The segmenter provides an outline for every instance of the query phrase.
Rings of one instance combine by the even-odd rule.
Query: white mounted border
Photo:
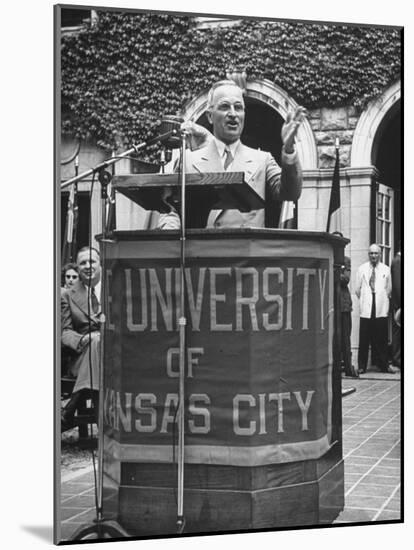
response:
[[[372,162],[371,156],[374,139],[377,131],[382,121],[387,113],[391,108],[401,98],[401,82],[397,81],[382,94],[368,105],[366,109],[361,115],[355,129],[351,150],[351,167],[357,167],[370,166]]]
[[[289,111],[293,111],[299,106],[286,92],[269,80],[258,80],[254,81],[248,81],[246,86],[245,95],[259,100],[265,103],[279,113],[281,117],[285,120]],[[303,170],[311,170],[317,168],[317,149],[312,129],[308,120],[306,118],[300,126],[298,132],[296,140],[298,153]],[[196,120],[207,110],[207,102],[208,90],[205,90],[186,105],[184,109],[184,116],[185,120]]]

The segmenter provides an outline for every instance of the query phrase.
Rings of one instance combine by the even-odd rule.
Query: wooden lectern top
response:
[[[238,209],[244,212],[264,208],[264,201],[245,181],[243,172],[221,172],[217,173],[190,173],[185,175],[186,195],[186,200],[190,205],[202,203],[206,210],[217,209]],[[171,209],[162,197],[165,189],[171,189],[172,195],[168,202],[177,207],[180,201],[181,181],[179,173],[172,174],[135,174],[114,176],[112,182],[113,188],[131,200],[147,210],[156,210],[160,212],[167,212]]]

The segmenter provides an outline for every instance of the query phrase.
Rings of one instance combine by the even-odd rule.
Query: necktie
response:
[[[92,286],[91,291],[91,304],[93,313],[97,314],[99,311],[100,307],[98,299],[95,292],[95,290]]]
[[[229,165],[230,165],[233,160],[233,158],[230,149],[226,148],[224,152],[224,169],[226,172]]]
[[[369,282],[370,288],[371,286],[371,290],[374,294],[375,290],[375,277],[376,279],[375,270],[375,266],[373,266],[370,279]]]

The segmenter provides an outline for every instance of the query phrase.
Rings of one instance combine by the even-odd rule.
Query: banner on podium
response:
[[[307,257],[263,257],[250,258],[205,258],[189,259],[185,268],[187,338],[185,385],[185,462],[250,466],[318,458],[331,447],[331,394],[333,310],[332,271],[329,258]],[[177,440],[176,417],[178,400],[179,339],[178,335],[180,271],[177,259],[113,259],[107,266],[109,295],[106,333],[104,410],[106,447],[122,461],[172,461]]]

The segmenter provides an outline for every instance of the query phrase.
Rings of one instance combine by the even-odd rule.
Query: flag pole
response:
[[[64,235],[64,242],[63,242],[61,259],[63,265],[69,262],[73,262],[75,258],[76,252],[77,224],[78,205],[77,204],[77,194],[78,188],[77,183],[73,183],[69,190]],[[78,174],[78,169],[79,163],[77,153],[74,160],[75,174],[75,179]]]

